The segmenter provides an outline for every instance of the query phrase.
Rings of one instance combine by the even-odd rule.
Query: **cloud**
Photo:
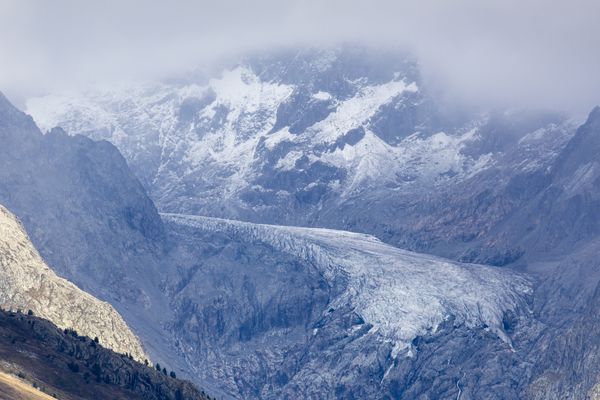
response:
[[[410,0],[343,0],[287,0],[155,1],[107,0],[92,2],[72,0],[0,0],[0,88],[21,99],[33,94],[106,81],[154,77],[187,69],[229,54],[288,46],[327,46],[342,42],[359,42],[376,46],[406,48],[414,52],[422,64],[426,77],[444,87],[449,97],[474,102],[558,108],[573,112],[583,112],[600,101],[600,28],[597,22],[600,6],[596,0],[551,1],[531,0]]]

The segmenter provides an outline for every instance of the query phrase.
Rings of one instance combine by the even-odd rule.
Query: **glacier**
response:
[[[487,332],[486,342],[497,344],[499,351],[513,353],[511,336],[506,331],[506,319],[529,319],[532,282],[524,275],[492,267],[460,263],[395,248],[369,235],[327,229],[266,225],[207,217],[162,213],[162,217],[173,246],[170,276],[165,283],[174,312],[172,323],[167,327],[197,375],[206,381],[215,381],[244,398],[291,398],[301,395],[309,397],[335,398],[336,387],[343,387],[348,396],[366,395],[376,397],[389,395],[389,387],[403,380],[402,366],[428,356],[421,354],[419,338],[453,337],[455,331],[464,329]],[[446,351],[453,355],[461,350],[451,346]],[[359,372],[346,371],[357,367]]]
[[[503,339],[507,338],[502,329],[503,316],[507,311],[518,312],[526,308],[525,298],[531,294],[531,285],[525,276],[481,265],[462,264],[435,257],[402,250],[386,244],[369,235],[326,229],[265,225],[207,217],[173,214],[161,214],[166,221],[184,225],[208,232],[225,233],[238,240],[250,243],[262,242],[309,263],[331,283],[340,277],[347,281],[346,291],[328,303],[331,308],[349,304],[372,328],[393,342],[397,351],[408,348],[415,337],[430,331],[435,332],[440,324],[450,316],[455,317],[455,323],[470,326],[487,326]]]

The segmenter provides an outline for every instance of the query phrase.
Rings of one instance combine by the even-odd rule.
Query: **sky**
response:
[[[196,0],[147,1],[137,0],[0,0],[0,89],[19,104],[29,96],[135,79],[156,79],[211,63],[216,59],[252,51],[269,51],[275,48],[302,46],[334,46],[342,42],[412,51],[418,59],[428,82],[443,88],[448,97],[455,100],[502,106],[549,108],[575,113],[585,113],[600,101],[600,1],[596,0],[364,0],[284,0]]]

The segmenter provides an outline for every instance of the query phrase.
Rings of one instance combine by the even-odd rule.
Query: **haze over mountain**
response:
[[[417,250],[426,250],[467,260],[498,264],[520,252],[519,246],[499,243],[480,255],[481,250],[472,247],[485,233],[475,220],[462,227],[465,211],[457,204],[450,214],[444,206],[439,217],[435,212],[450,198],[472,207],[478,196],[495,196],[486,190],[511,190],[510,185],[530,185],[533,192],[546,183],[546,170],[574,132],[575,124],[561,113],[546,111],[490,110],[450,107],[423,82],[417,63],[407,55],[349,46],[331,49],[293,50],[243,60],[207,79],[159,83],[102,91],[91,91],[76,95],[52,95],[28,100],[27,109],[45,130],[58,125],[70,132],[112,141],[123,153],[160,210],[263,222],[329,227],[369,233],[391,243]],[[436,250],[436,235],[441,228],[459,246]],[[521,199],[490,199],[504,202],[502,214],[484,217],[498,219],[487,223],[498,223]],[[438,223],[456,214],[457,223],[426,230],[423,225]],[[463,244],[466,235],[472,236],[467,249]]]
[[[559,109],[577,113],[582,119],[598,101],[600,56],[596,50],[600,32],[596,20],[598,5],[595,0],[545,1],[490,0],[483,3],[476,0],[461,0],[450,3],[442,0],[409,1],[377,0],[292,1],[258,0],[251,2],[235,0],[216,2],[182,0],[175,8],[170,2],[156,1],[150,5],[140,0],[109,0],[96,5],[64,0],[51,2],[4,0],[0,21],[0,35],[11,39],[0,42],[0,86],[20,107],[29,96],[98,84],[161,79],[203,66],[208,69],[215,59],[231,59],[248,52],[267,52],[292,46],[309,47],[326,47],[349,43],[411,51],[418,57],[427,80],[454,102],[477,104]]]

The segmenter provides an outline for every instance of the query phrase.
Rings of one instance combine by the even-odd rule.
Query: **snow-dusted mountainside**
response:
[[[484,266],[461,264],[426,255],[400,250],[367,235],[323,229],[253,224],[229,220],[165,213],[163,219],[180,248],[173,253],[175,270],[167,287],[175,309],[172,331],[197,373],[220,381],[232,392],[244,398],[294,398],[300,396],[334,398],[337,389],[349,396],[386,397],[390,386],[399,383],[398,370],[418,355],[416,338],[428,336],[452,337],[457,329],[489,331],[489,340],[511,353],[511,339],[505,331],[507,316],[528,315],[526,299],[531,293],[530,282],[521,275]]]
[[[136,360],[141,361],[148,358],[138,339],[131,331],[123,319],[110,304],[101,301],[81,290],[67,280],[60,278],[47,266],[31,243],[23,227],[13,214],[0,205],[0,308],[12,310],[31,310],[37,315],[51,321],[60,328],[74,329],[79,333],[91,338],[98,337],[104,346],[122,354],[131,354]]]
[[[28,100],[27,110],[44,130],[59,125],[71,134],[79,133],[93,138],[109,140],[120,149],[160,210],[275,224],[324,227],[368,233],[399,247],[482,263],[502,264],[519,257],[519,247],[503,244],[487,249],[489,225],[497,223],[520,205],[513,198],[494,205],[493,216],[486,215],[486,226],[475,223],[465,231],[458,228],[479,198],[488,196],[488,191],[507,191],[514,175],[543,175],[573,134],[574,126],[562,116],[552,112],[471,110],[442,102],[420,77],[418,64],[407,56],[348,46],[334,49],[289,51],[247,58],[205,78],[190,77],[167,82],[138,84],[127,87],[89,90],[84,93],[54,94]],[[468,205],[466,210],[448,210],[448,200]],[[443,225],[454,214],[455,223]]]
[[[342,48],[338,49],[292,51],[266,57],[253,57],[206,80],[180,80],[175,83],[146,84],[106,90],[91,90],[82,94],[55,94],[29,100],[26,108],[43,130],[61,125],[70,134],[80,133],[96,139],[108,139],[121,150],[162,211],[179,212],[280,223],[310,224],[319,219],[328,227],[347,216],[323,216],[344,205],[367,204],[375,195],[401,197],[455,184],[494,164],[497,154],[529,132],[551,128],[553,123],[563,123],[557,116],[525,115],[523,123],[503,124],[493,114],[451,113],[436,102],[421,81],[416,63],[406,56],[371,52],[365,49]],[[498,140],[495,130],[502,130],[504,138]]]

